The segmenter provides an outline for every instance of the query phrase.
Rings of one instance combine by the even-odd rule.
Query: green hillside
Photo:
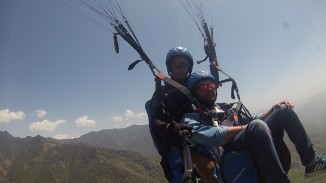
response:
[[[4,150],[4,145],[0,149],[0,182],[29,183],[42,183],[65,182],[73,183],[108,182],[112,183],[133,182],[140,182],[144,183],[157,182],[164,182],[164,177],[162,173],[158,162],[152,159],[143,156],[139,154],[125,151],[110,150],[102,148],[91,147],[86,145],[76,144],[56,144],[39,136],[28,139],[10,139],[15,143],[10,145],[11,149]],[[2,145],[4,142],[3,137],[2,139]]]
[[[296,183],[325,183],[326,181],[326,173],[316,175],[316,176],[309,178],[305,178],[304,175],[304,168],[303,166],[299,166],[301,167],[293,168],[291,169],[288,175],[291,181],[291,182]]]

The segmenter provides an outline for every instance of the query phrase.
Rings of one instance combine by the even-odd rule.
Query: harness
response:
[[[135,61],[129,65],[128,70],[132,70],[139,62],[143,61],[147,64],[155,78],[156,92],[161,95],[161,80],[169,84],[184,94],[188,99],[192,109],[204,116],[212,122],[214,121],[211,112],[206,109],[202,108],[198,101],[193,97],[188,89],[164,75],[153,63],[149,58],[143,49],[131,27],[123,13],[118,1],[108,1],[100,0],[93,2],[86,0],[80,0],[80,4],[94,12],[100,16],[111,25],[116,32],[113,33],[114,37],[114,46],[117,53],[119,52],[119,47],[117,37],[117,35],[121,36],[139,55],[140,59]],[[233,115],[234,122],[243,115],[248,116],[252,118],[248,110],[242,105],[235,80],[226,74],[218,65],[215,48],[215,44],[213,38],[213,27],[209,30],[203,14],[201,3],[195,3],[195,1],[187,1],[183,5],[184,9],[190,8],[190,11],[187,11],[194,21],[201,32],[204,39],[204,49],[207,57],[203,61],[209,58],[210,64],[210,70],[213,76],[215,77],[217,86],[221,85],[222,83],[232,81],[231,94],[231,98],[235,99],[234,91],[236,92],[239,100],[235,109],[228,111],[229,115]],[[228,79],[220,81],[219,76],[219,72],[224,73],[228,78]],[[118,20],[118,15],[122,15],[123,21]],[[195,20],[197,17],[199,20],[199,24]],[[201,25],[203,30],[198,26]]]
[[[207,114],[203,108],[197,108],[196,112],[201,116],[202,121],[201,122],[205,125],[210,126],[227,125],[224,123],[228,122],[228,126],[237,126],[242,125],[247,123],[247,121],[251,121],[252,117],[246,107],[242,103],[240,99],[238,102],[230,103],[219,103],[217,107],[216,107],[208,112]],[[219,147],[215,147],[211,148],[201,145],[193,145],[188,139],[187,143],[191,150],[197,152],[203,156],[207,157],[213,161],[215,166],[215,171],[214,176],[217,181],[222,183],[223,181],[221,169],[222,165],[221,160],[221,154]]]

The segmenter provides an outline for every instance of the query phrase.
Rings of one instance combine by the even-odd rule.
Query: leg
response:
[[[274,133],[272,133],[272,136],[274,144],[276,150],[284,171],[287,175],[289,171],[291,166],[291,156],[290,152],[283,139],[284,133],[283,131],[283,135],[277,135]]]
[[[272,114],[265,120],[269,127],[272,133],[271,133],[276,151],[277,151],[277,154],[281,162],[283,169],[287,175],[287,172],[288,174],[291,164],[291,155],[289,150],[287,146],[284,141],[284,128],[276,122],[274,121],[277,121],[275,117],[277,115],[275,110],[275,112]]]
[[[286,161],[291,161],[289,160],[284,160],[290,158],[289,152],[283,149],[285,146],[287,150],[287,148],[283,140],[284,129],[293,143],[294,144],[299,155],[302,163],[305,166],[309,164],[313,161],[315,157],[315,153],[313,149],[313,146],[310,139],[307,134],[300,120],[295,112],[290,108],[282,107],[271,114],[265,121],[268,125],[271,130],[275,145],[277,151],[279,155],[281,160]]]
[[[234,140],[234,142],[227,145],[225,147],[226,150],[238,150],[243,151],[247,150],[252,151],[251,152],[260,172],[262,182],[267,183],[273,183],[277,182],[280,183],[285,182],[289,182],[289,180],[283,169],[278,157],[274,146],[272,140],[268,127],[263,121],[259,120],[255,120],[248,124],[246,129],[238,133]]]
[[[169,154],[169,160],[170,166],[172,170],[173,177],[170,183],[178,183],[183,182],[183,177],[184,167],[182,157],[181,158],[181,153],[176,147],[172,147]]]

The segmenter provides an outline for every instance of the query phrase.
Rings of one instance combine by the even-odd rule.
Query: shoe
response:
[[[326,171],[326,157],[321,155],[318,155],[315,160],[313,164],[309,166],[308,165],[305,169],[305,177],[308,178],[313,176],[319,173],[322,173]]]

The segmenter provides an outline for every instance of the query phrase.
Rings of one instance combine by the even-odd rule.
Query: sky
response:
[[[97,15],[70,0],[0,0],[0,131],[7,131],[14,136],[21,137],[40,135],[59,139],[66,138],[75,138],[92,131],[98,131],[102,129],[122,128],[135,124],[148,124],[144,104],[151,96],[154,90],[154,78],[150,70],[144,62],[139,63],[131,72],[127,70],[129,64],[138,59],[139,55],[121,38],[119,38],[120,54],[114,52],[112,29],[109,24]],[[218,61],[221,68],[236,80],[242,101],[252,113],[267,109],[279,101],[286,99],[291,101],[296,106],[302,105],[315,95],[326,90],[326,0],[249,0],[245,1],[239,0],[230,1],[224,0],[215,1],[206,1],[205,16],[208,23],[213,26]],[[204,59],[203,40],[197,27],[177,0],[139,0],[135,1],[119,0],[120,5],[146,53],[158,68],[166,74],[165,61],[166,53],[174,46],[184,46],[191,51],[195,60]],[[218,91],[218,101],[233,102],[230,98],[230,84],[224,84]],[[194,65],[194,70],[208,70],[208,62]]]

